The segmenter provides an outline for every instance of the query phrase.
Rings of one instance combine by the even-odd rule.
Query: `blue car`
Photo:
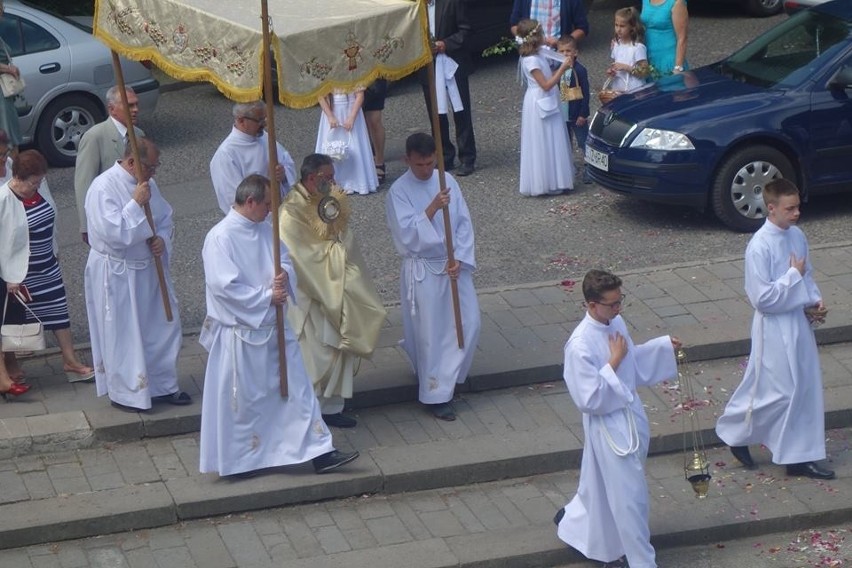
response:
[[[620,95],[593,115],[585,157],[592,178],[603,187],[645,200],[711,209],[722,222],[735,230],[754,231],[762,224],[766,211],[761,192],[765,183],[779,176],[793,180],[801,190],[803,201],[817,195],[852,190],[852,1],[835,0],[795,14],[723,61],[685,73],[664,78],[635,93]]]

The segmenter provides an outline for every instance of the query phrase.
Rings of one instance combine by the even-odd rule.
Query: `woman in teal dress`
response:
[[[647,49],[648,61],[658,74],[663,76],[681,72],[689,67],[686,58],[688,19],[686,0],[642,0],[641,20],[645,28],[645,41]]]

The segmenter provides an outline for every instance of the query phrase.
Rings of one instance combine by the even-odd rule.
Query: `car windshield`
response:
[[[808,10],[799,13],[755,40],[719,64],[718,72],[735,80],[766,88],[787,88],[795,86],[810,78],[814,70],[820,67],[823,61],[834,56],[843,47],[852,30],[852,23],[818,11]]]

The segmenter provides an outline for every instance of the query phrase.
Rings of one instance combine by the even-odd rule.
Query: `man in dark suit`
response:
[[[75,166],[74,186],[82,240],[88,245],[87,221],[84,206],[89,186],[96,177],[114,165],[116,161],[124,156],[127,142],[127,127],[129,123],[136,124],[138,116],[138,98],[131,87],[126,88],[130,117],[129,122],[121,102],[119,87],[114,85],[107,91],[106,98],[109,117],[86,131],[80,141]],[[134,126],[137,137],[144,137],[144,132],[139,128]]]
[[[571,35],[579,42],[589,33],[589,25],[585,8],[582,0],[553,0],[551,7],[553,14],[532,14],[532,0],[514,0],[512,12],[510,18],[511,32],[515,36],[518,22],[524,18],[534,18],[541,24],[545,37],[546,44],[554,48],[560,36]]]
[[[453,114],[460,166],[455,171],[456,176],[467,176],[475,171],[476,147],[472,118],[468,76],[473,70],[473,63],[466,44],[469,35],[472,31],[472,26],[468,18],[463,0],[431,0],[426,4],[430,22],[430,34],[434,36],[433,55],[445,54],[459,64],[454,76],[463,109]],[[449,134],[449,122],[446,114],[439,114],[439,119],[444,160],[446,170],[453,170],[455,165],[456,147],[452,144]],[[424,67],[420,75],[430,119],[432,111],[428,82],[428,76]]]

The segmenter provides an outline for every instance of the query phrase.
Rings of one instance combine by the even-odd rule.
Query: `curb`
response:
[[[87,448],[97,441],[106,442],[136,441],[146,438],[187,434],[200,431],[201,405],[199,401],[190,407],[170,408],[164,412],[137,414],[116,412],[110,407],[85,412],[79,411],[49,415],[0,419],[0,460],[32,453],[42,453]],[[472,393],[562,380],[562,364],[550,364],[471,376],[465,384],[457,386],[456,393]],[[355,392],[353,398],[347,402],[347,409],[359,409],[416,401],[419,389],[412,376],[381,381],[381,385]],[[686,348],[688,360],[694,362],[742,356],[749,354],[750,339],[734,339],[727,341],[695,345]],[[818,328],[815,333],[818,345],[852,342],[852,324]],[[846,425],[845,418],[835,423],[829,418],[837,413],[826,413],[826,419],[831,428]]]

